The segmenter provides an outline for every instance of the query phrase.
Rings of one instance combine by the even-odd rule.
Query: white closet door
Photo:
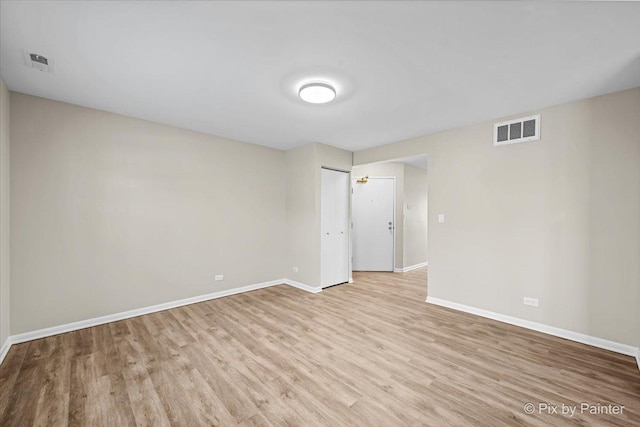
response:
[[[321,183],[321,286],[332,286],[335,274],[334,249],[335,218],[334,211],[336,197],[335,190],[335,172],[327,169],[321,169],[322,176]]]
[[[322,168],[321,188],[321,286],[325,287],[347,282],[349,277],[349,174]]]
[[[349,219],[349,201],[350,181],[348,173],[340,172],[336,172],[335,192],[336,196],[335,205],[336,238],[335,241],[335,274],[334,279],[335,283],[343,283],[348,282],[349,278]]]

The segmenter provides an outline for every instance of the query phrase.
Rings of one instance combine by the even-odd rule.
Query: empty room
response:
[[[639,426],[640,417],[640,2],[434,1],[34,1],[0,0],[0,427],[77,426]]]

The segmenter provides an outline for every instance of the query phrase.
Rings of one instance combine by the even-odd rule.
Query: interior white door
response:
[[[353,184],[352,210],[353,226],[352,233],[353,239],[353,271],[394,271],[394,239],[395,225],[394,220],[395,192],[395,178],[389,178],[369,178],[367,183],[359,183],[354,179]]]
[[[322,168],[321,172],[322,176],[321,183],[321,286],[325,287],[347,282],[349,278],[349,173]]]

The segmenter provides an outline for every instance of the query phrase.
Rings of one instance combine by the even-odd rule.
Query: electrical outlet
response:
[[[298,267],[293,267],[292,270],[294,272],[298,272]]]
[[[438,214],[438,222],[440,223],[444,223],[445,221],[445,215],[443,214]]]
[[[538,307],[538,299],[534,298],[524,297],[523,300],[523,304],[526,305],[536,307]]]
[[[215,281],[220,281],[224,280],[224,275],[216,275],[215,277]]]

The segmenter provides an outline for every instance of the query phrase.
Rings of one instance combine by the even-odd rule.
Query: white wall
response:
[[[11,92],[11,201],[12,205],[11,228],[12,252],[11,333],[16,334],[161,303],[281,278],[285,246],[285,155],[282,151],[225,139],[77,106]],[[224,274],[225,281],[214,282],[215,274]]]
[[[355,165],[429,154],[429,296],[573,331],[633,346],[638,345],[640,290],[640,87],[629,90],[540,110],[542,140],[494,148],[492,144],[493,121],[353,153]],[[523,296],[539,298],[540,308],[522,305]],[[446,223],[437,223],[437,213],[446,214]]]
[[[10,334],[10,95],[2,79],[0,77],[0,350],[6,342]]]

